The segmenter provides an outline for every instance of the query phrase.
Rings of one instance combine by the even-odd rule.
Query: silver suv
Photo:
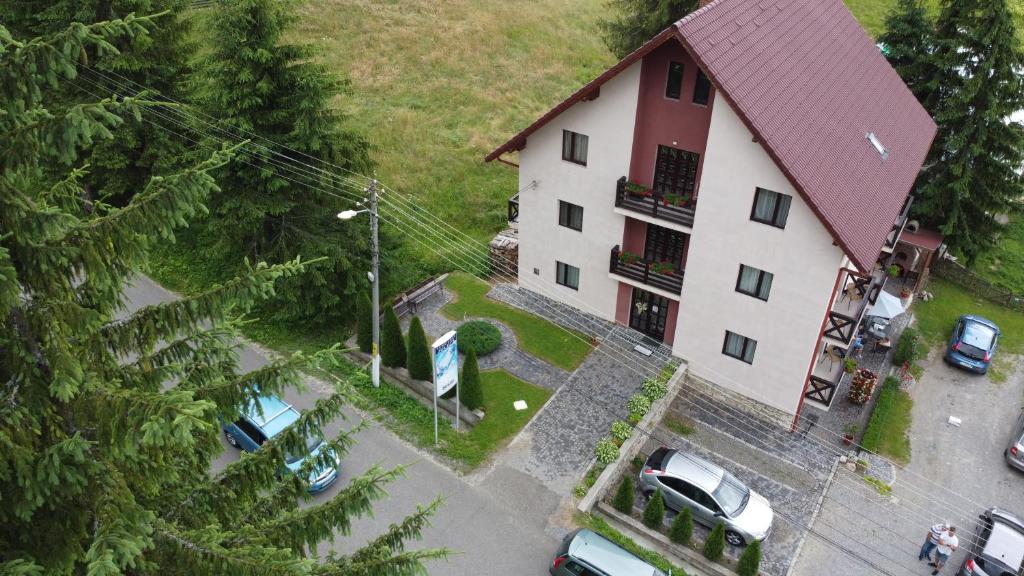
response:
[[[579,529],[567,535],[553,558],[549,571],[552,576],[665,576],[664,573],[593,531],[586,529]]]
[[[757,540],[764,540],[770,533],[774,517],[774,513],[768,500],[748,488],[732,475],[720,467],[696,456],[661,446],[649,456],[640,474],[640,490],[649,499],[659,487],[662,492],[666,506],[678,511],[685,507],[691,510],[694,520],[710,527],[723,522],[725,529],[726,541],[733,546],[742,546]]]
[[[968,555],[959,573],[962,576],[1012,576],[1021,574],[1024,563],[1024,521],[1009,512],[992,507],[979,516],[980,520],[977,533]]]
[[[1005,456],[1008,464],[1016,469],[1024,471],[1024,410],[1022,410],[1021,415],[1014,426],[1011,438],[1005,452]]]

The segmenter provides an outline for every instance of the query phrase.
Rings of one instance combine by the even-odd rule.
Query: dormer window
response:
[[[672,61],[669,65],[666,86],[665,97],[670,99],[679,100],[681,95],[681,90],[684,71],[684,64]]]

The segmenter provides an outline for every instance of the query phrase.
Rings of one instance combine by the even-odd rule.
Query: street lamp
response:
[[[371,271],[367,274],[372,287],[372,334],[371,371],[373,386],[379,388],[380,380],[380,331],[379,320],[380,316],[379,307],[379,250],[378,227],[377,192],[377,182],[374,178],[367,190],[369,197],[369,208],[362,210],[345,210],[336,215],[342,221],[350,220],[359,214],[366,212],[370,214],[371,236]]]

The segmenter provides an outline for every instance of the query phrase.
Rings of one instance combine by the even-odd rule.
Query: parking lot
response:
[[[1001,383],[948,366],[942,361],[941,350],[934,350],[924,365],[924,375],[911,392],[914,400],[910,464],[896,472],[896,482],[890,495],[880,494],[854,474],[840,469],[831,485],[813,529],[817,534],[808,539],[793,572],[798,576],[820,575],[823,562],[827,562],[829,573],[839,576],[869,574],[930,574],[931,568],[917,560],[917,551],[929,526],[943,519],[960,527],[960,550],[952,556],[943,574],[953,574],[961,565],[974,538],[977,515],[987,507],[996,506],[1024,515],[1024,475],[1006,465],[1003,453],[1024,400],[1024,370],[1020,358],[1013,359],[1007,380]],[[836,543],[856,553],[880,559],[874,567],[848,554],[836,554]],[[961,419],[959,426],[948,423],[950,416]]]

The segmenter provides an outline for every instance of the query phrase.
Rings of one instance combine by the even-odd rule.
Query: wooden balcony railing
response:
[[[512,197],[508,200],[508,204],[507,208],[508,214],[508,221],[510,224],[518,222],[519,212],[519,195],[518,193]]]
[[[640,259],[635,259],[627,253],[623,253],[618,244],[611,249],[610,258],[609,272],[636,281],[645,285],[660,289],[677,295],[681,293],[684,271],[679,269],[663,270],[669,265]]]

